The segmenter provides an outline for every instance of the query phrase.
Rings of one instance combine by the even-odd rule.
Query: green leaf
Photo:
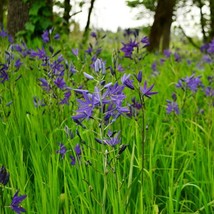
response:
[[[45,2],[37,2],[33,4],[29,11],[29,15],[36,16],[37,16],[40,9],[45,6]]]
[[[27,22],[25,25],[25,29],[30,32],[33,33],[35,29],[35,24],[34,26],[31,22]]]

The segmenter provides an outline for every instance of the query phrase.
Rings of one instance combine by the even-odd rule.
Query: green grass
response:
[[[91,120],[82,122],[88,129],[79,128],[71,119],[77,108],[76,97],[72,91],[70,105],[58,105],[55,100],[45,93],[38,84],[38,79],[44,75],[39,61],[33,61],[28,58],[21,58],[24,64],[16,74],[11,67],[10,79],[0,86],[0,166],[4,165],[10,174],[10,179],[6,187],[2,186],[4,202],[1,206],[1,213],[7,214],[12,212],[9,207],[12,196],[18,189],[20,195],[27,194],[27,198],[21,203],[28,213],[43,213],[47,214],[70,213],[138,213],[153,214],[204,213],[209,214],[214,212],[214,152],[213,139],[214,135],[213,126],[214,111],[210,103],[214,101],[205,97],[201,91],[193,95],[174,88],[180,78],[192,75],[193,69],[207,85],[206,77],[212,74],[212,67],[206,65],[204,70],[197,69],[196,62],[188,66],[184,57],[180,63],[168,58],[164,64],[158,66],[159,75],[155,77],[151,75],[151,63],[155,60],[159,61],[160,56],[149,55],[137,63],[127,59],[123,59],[121,54],[113,53],[105,48],[101,57],[107,61],[107,66],[113,65],[115,59],[125,67],[125,73],[135,74],[142,69],[144,80],[148,80],[149,84],[155,83],[154,91],[159,93],[146,101],[145,122],[147,126],[144,153],[144,167],[142,171],[142,113],[136,118],[121,117],[113,126],[113,130],[121,131],[121,144],[128,144],[127,149],[118,157],[119,146],[115,147],[104,146],[95,142],[96,132],[100,131],[98,122]],[[69,53],[69,49],[63,50],[63,55],[68,56],[67,60],[76,66],[78,73],[70,78],[66,73],[68,82],[76,87],[83,84],[93,92],[93,83],[84,79],[83,72],[91,73],[89,56],[84,62],[82,55],[77,59]],[[75,166],[71,165],[69,155],[62,159],[56,152],[59,148],[58,143],[63,142],[72,154],[75,145],[79,143],[83,150],[81,160]],[[166,114],[166,99],[171,99],[171,94],[176,91],[178,104],[182,107],[180,115]],[[35,107],[33,103],[34,95],[45,99],[48,104],[44,107]],[[64,130],[65,125],[69,127],[75,135],[73,139],[68,138]],[[4,51],[7,47],[1,43],[0,59],[4,63]],[[126,88],[127,102],[132,98],[134,92]],[[198,114],[198,104],[204,109],[204,114]],[[115,81],[107,69],[109,80]],[[117,72],[117,78],[120,82],[121,73]],[[23,76],[17,81],[15,80],[19,74]],[[75,133],[78,129],[82,139]],[[9,101],[14,101],[10,106],[6,105]],[[66,47],[72,48],[66,43]],[[106,43],[103,47],[109,47]],[[140,178],[143,172],[143,180]]]

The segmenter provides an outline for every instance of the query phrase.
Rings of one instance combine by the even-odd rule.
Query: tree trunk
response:
[[[3,8],[4,0],[0,0],[0,28],[3,27],[3,16],[4,16],[3,12]]]
[[[9,34],[13,37],[15,37],[15,34],[20,31],[24,29],[25,24],[28,20],[29,8],[29,3],[23,3],[22,0],[8,0],[8,7],[7,24],[7,29]]]
[[[176,3],[176,0],[158,0],[158,3],[155,12],[154,20],[153,24],[151,28],[150,34],[149,36],[150,46],[148,46],[148,50],[152,52],[153,51],[158,51],[161,49],[162,51],[169,48],[170,40],[170,30],[172,22],[173,11]]]
[[[65,32],[68,33],[70,32],[69,27],[69,21],[71,17],[70,14],[71,9],[70,0],[64,0],[64,14],[63,12],[64,25],[63,23],[65,30]]]
[[[83,44],[88,40],[89,32],[90,22],[92,11],[94,6],[95,0],[91,0],[91,2],[88,14],[87,24],[86,24],[83,36]]]
[[[214,37],[214,0],[210,0],[210,34],[209,35],[210,39],[213,39]]]
[[[48,16],[51,22],[53,22],[53,0],[46,0],[46,5],[48,12],[49,10],[50,16]]]

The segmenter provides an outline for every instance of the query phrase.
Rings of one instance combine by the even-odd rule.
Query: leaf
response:
[[[27,22],[25,25],[25,29],[30,32],[33,33],[35,29],[35,24],[34,26],[31,22]]]
[[[45,2],[38,2],[40,3],[37,2],[33,4],[29,11],[29,15],[36,16],[38,16],[38,13],[41,8],[45,6]]]

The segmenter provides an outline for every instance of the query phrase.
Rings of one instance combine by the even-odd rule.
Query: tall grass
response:
[[[213,120],[214,116],[212,103],[214,98],[205,97],[203,92],[192,93],[176,89],[175,84],[179,79],[191,75],[193,71],[207,84],[207,77],[212,75],[212,67],[205,65],[203,71],[197,68],[197,61],[187,64],[184,56],[181,62],[176,62],[173,57],[167,58],[164,63],[158,65],[159,72],[157,76],[152,75],[151,65],[156,59],[157,63],[164,56],[149,55],[137,63],[129,59],[124,59],[117,49],[113,55],[110,50],[105,50],[99,57],[107,61],[106,66],[114,67],[114,63],[123,65],[125,73],[136,74],[139,70],[143,70],[143,79],[148,80],[149,84],[155,83],[154,90],[159,93],[150,99],[145,99],[145,111],[132,118],[121,117],[113,124],[113,129],[121,132],[121,144],[128,146],[119,156],[120,146],[112,147],[95,142],[96,134],[99,130],[99,123],[93,120],[85,120],[82,124],[88,128],[79,127],[70,117],[76,114],[77,105],[75,93],[73,91],[68,105],[58,105],[56,100],[48,95],[39,85],[38,79],[44,76],[40,60],[32,60],[28,57],[21,57],[23,64],[18,71],[14,72],[14,66],[10,65],[10,79],[0,84],[0,166],[4,165],[10,174],[9,182],[5,187],[1,185],[3,192],[0,196],[3,200],[1,213],[11,213],[10,205],[12,196],[18,189],[20,194],[26,194],[27,198],[22,202],[22,206],[30,213],[137,213],[155,214],[160,213],[204,213],[209,214],[214,212],[214,173]],[[78,72],[71,77],[66,69],[66,80],[74,89],[81,85],[93,92],[93,83],[84,79],[83,72],[91,74],[90,57],[81,55],[76,58],[66,49],[61,49],[62,53],[66,56],[68,63],[74,64]],[[66,146],[69,154],[74,154],[75,145],[80,144],[82,151],[81,157],[74,166],[70,164],[71,160],[68,154],[63,159],[57,152],[60,142]],[[180,107],[180,114],[166,114],[166,100],[171,98],[173,92],[177,92],[177,101]],[[8,49],[9,44],[5,46],[1,43],[0,61],[5,64],[5,56],[4,51]],[[46,106],[35,106],[33,100],[35,96],[46,101]],[[145,137],[144,154],[142,154],[142,140],[141,131],[145,128]],[[127,103],[131,100],[134,92],[126,88]],[[74,134],[70,138],[65,131],[66,126]],[[123,74],[115,70],[118,83]],[[114,81],[115,76],[110,76],[110,70],[107,70],[109,81]],[[141,126],[143,116],[145,120],[145,127]],[[203,108],[203,114],[200,114],[199,108]],[[52,45],[57,51],[57,44]],[[21,73],[21,79],[16,80]],[[143,173],[143,180],[140,178]],[[142,160],[144,164],[142,170]]]

